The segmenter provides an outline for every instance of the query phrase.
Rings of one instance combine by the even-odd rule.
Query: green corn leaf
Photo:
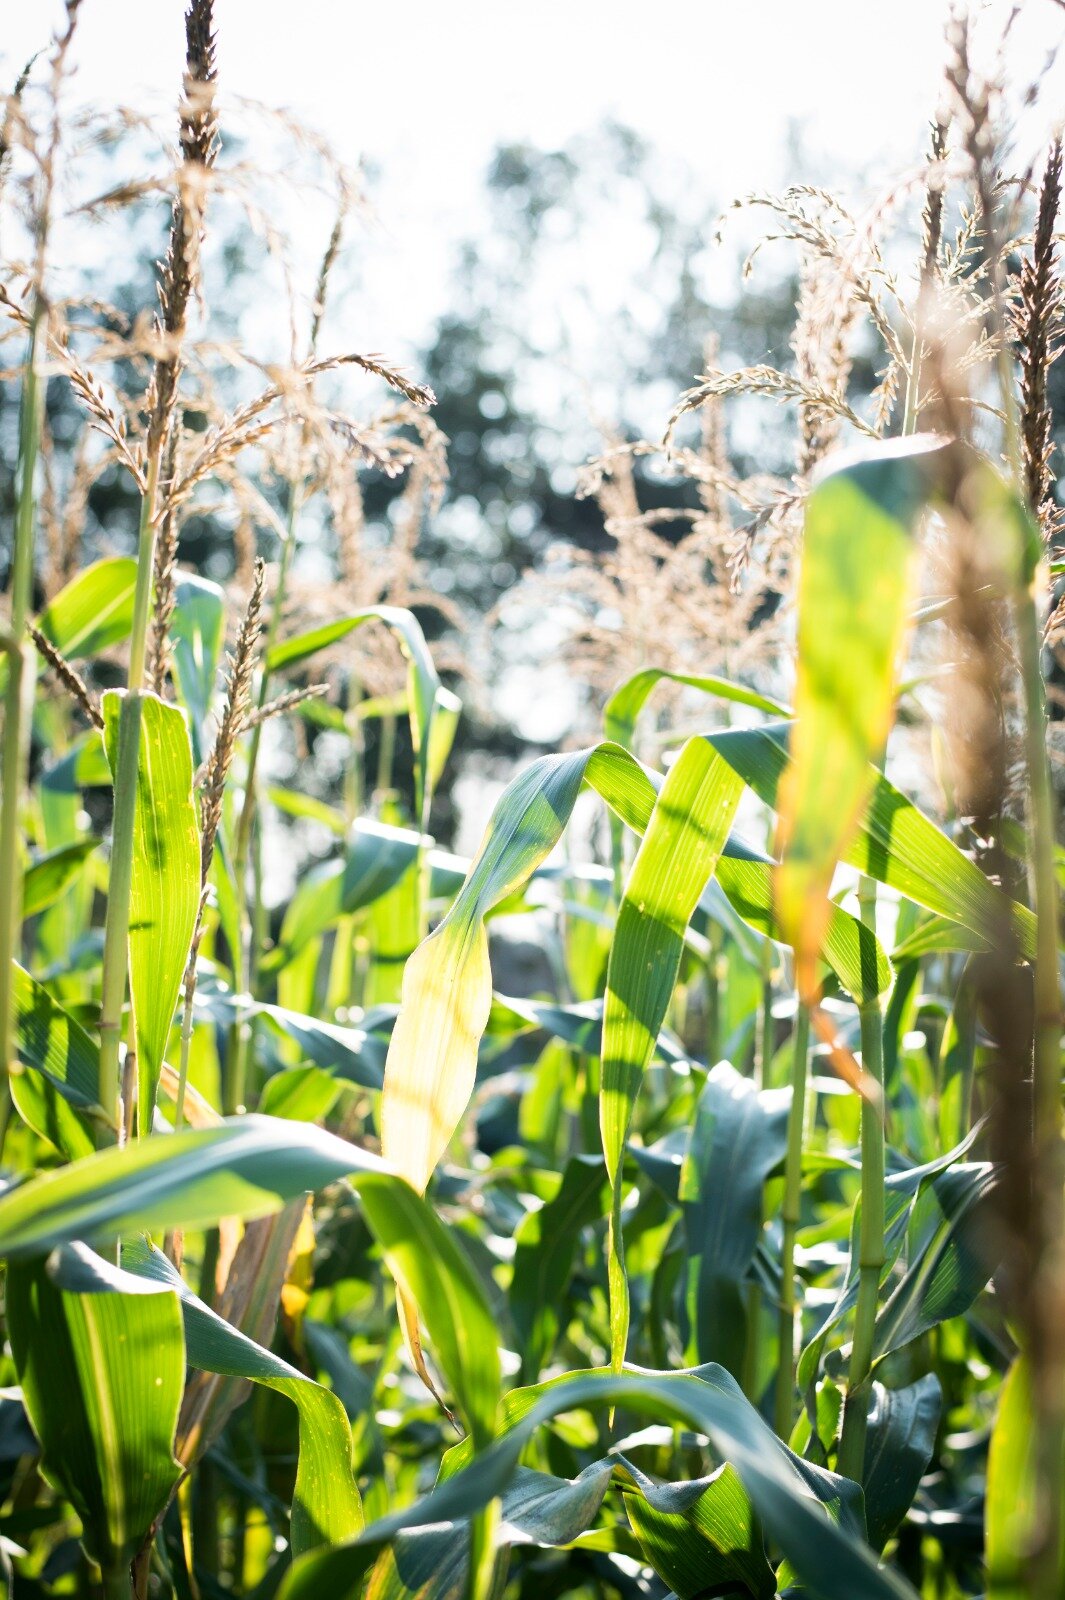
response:
[[[467,1107],[475,1079],[479,1044],[490,1014],[492,990],[485,918],[524,885],[559,841],[583,785],[593,787],[625,824],[642,833],[655,809],[656,785],[633,757],[616,745],[604,744],[574,754],[542,757],[513,780],[495,807],[482,847],[447,914],[405,965],[400,1012],[388,1048],[381,1111],[382,1148],[386,1160],[422,1193]],[[878,991],[890,980],[890,969],[875,939],[842,913],[829,919],[829,955],[859,992]],[[741,884],[745,898],[738,909],[752,918],[771,916],[771,868],[752,853],[733,845],[734,857],[719,856],[717,866],[725,892]],[[694,741],[675,782],[688,784],[696,771],[708,774],[700,803],[735,808],[740,786],[724,775],[727,764],[710,759],[710,741]],[[628,1042],[606,1051],[618,1064],[617,1083],[608,1083],[606,1135],[612,1142],[614,1173],[620,1173],[619,1118],[633,1081],[625,1061]],[[698,899],[707,877],[692,888],[688,883],[713,866],[714,850],[722,847],[696,829],[697,848],[679,875],[677,861],[653,869],[684,884],[684,894]],[[619,1311],[611,1335],[616,1358],[624,1332],[624,1275],[612,1250],[612,1303]],[[652,1048],[657,1032],[638,1017],[624,1026],[634,1040],[650,1032]],[[405,1313],[412,1350],[416,1334],[409,1306]],[[662,1005],[660,974],[655,975],[656,1004]],[[620,992],[618,999],[630,1006],[633,997]],[[639,922],[638,897],[630,914]]]
[[[496,992],[493,997],[487,1032],[513,1037],[520,1034],[524,1028],[545,1032],[583,1054],[599,1056],[601,1046],[604,1000],[598,999],[578,1002],[568,1005],[501,995]],[[674,1063],[688,1060],[687,1056],[677,1037],[664,1027],[657,1038],[654,1055],[659,1059]]]
[[[177,576],[174,590],[175,604],[170,627],[174,672],[182,702],[188,711],[194,759],[198,766],[209,754],[207,724],[214,697],[225,630],[225,603],[223,591],[218,585],[197,575],[183,572]]]
[[[201,1370],[250,1380],[282,1393],[296,1405],[299,1417],[299,1453],[292,1510],[291,1539],[294,1554],[352,1538],[363,1526],[362,1505],[353,1475],[351,1428],[339,1398],[226,1322],[191,1291],[168,1259],[158,1250],[138,1238],[123,1245],[123,1278],[132,1277],[137,1285],[147,1279],[174,1291],[181,1304],[188,1362]],[[100,1259],[83,1250],[81,1258],[94,1268]]]
[[[303,876],[285,912],[277,949],[263,965],[265,971],[283,967],[299,953],[309,941],[332,927],[342,916],[367,908],[394,887],[417,859],[424,838],[415,831],[389,826],[368,818],[359,819],[351,829],[344,856],[319,863]]]
[[[964,1158],[983,1131],[983,1123],[977,1123],[957,1146],[926,1163],[889,1174],[885,1181],[884,1277],[892,1271],[906,1243],[907,1230],[917,1201],[936,1180]],[[861,1200],[852,1214],[850,1252],[847,1274],[834,1306],[811,1341],[802,1351],[798,1366],[799,1387],[806,1390],[815,1380],[828,1337],[855,1307],[859,1282]],[[980,1169],[979,1183],[983,1182],[986,1169]]]
[[[566,1164],[557,1193],[539,1209],[529,1212],[516,1230],[513,1272],[508,1296],[511,1313],[520,1337],[522,1382],[534,1382],[551,1353],[560,1325],[560,1311],[576,1254],[580,1230],[600,1215],[600,1197],[605,1177],[604,1165],[599,1157],[573,1156]]]
[[[266,791],[272,805],[284,814],[317,823],[338,836],[343,836],[348,830],[348,823],[343,811],[314,797],[275,785],[268,786]]]
[[[842,860],[929,910],[962,925],[983,938],[993,937],[995,927],[1000,925],[1002,895],[973,862],[925,815],[880,773],[870,767],[870,795],[855,831],[842,853]],[[762,727],[711,733],[707,738],[767,806],[776,808],[780,782],[788,767],[792,724],[769,724]],[[1023,954],[1033,955],[1035,946],[1035,919],[1025,906],[1013,905],[1012,916]]]
[[[497,1333],[478,1278],[452,1233],[413,1189],[390,1174],[366,1172],[354,1179],[365,1215],[405,1299],[419,1306],[433,1341],[434,1355],[448,1380],[475,1445],[484,1445],[495,1435],[501,1383]]]
[[[996,1172],[987,1163],[958,1163],[932,1179],[928,1190],[935,1198],[937,1213],[932,1232],[914,1247],[912,1263],[877,1318],[872,1352],[876,1360],[898,1349],[939,1323],[964,1313],[987,1283],[999,1260],[993,1243],[994,1233],[987,1221],[991,1193],[996,1181]]]
[[[38,629],[70,660],[91,657],[125,639],[131,627],[137,563],[129,557],[109,557],[94,563],[72,579],[41,612],[37,620]]]
[[[387,1043],[383,1035],[368,1028],[359,1028],[320,1021],[316,1018],[278,1006],[263,1004],[251,1007],[251,1013],[266,1018],[279,1033],[294,1040],[309,1061],[334,1076],[375,1090],[381,1088]]]
[[[0,1258],[40,1254],[64,1242],[106,1240],[120,1234],[211,1227],[223,1216],[251,1218],[277,1211],[289,1200],[360,1170],[378,1170],[379,1159],[321,1129],[308,1125],[253,1115],[224,1120],[214,1127],[148,1139],[103,1151],[54,1172],[43,1173],[0,1195]]]
[[[603,729],[605,738],[630,749],[639,716],[655,687],[664,681],[688,687],[727,701],[740,704],[777,716],[790,716],[790,709],[774,699],[727,679],[713,676],[694,676],[653,668],[647,668],[639,671],[623,683],[608,699],[603,712]]]
[[[932,916],[927,918],[901,941],[892,952],[892,961],[897,965],[918,960],[926,955],[954,952],[988,951],[991,947],[990,941],[974,931],[942,917]]]
[[[99,1103],[99,1051],[95,1042],[54,998],[13,962],[12,997],[15,1025],[15,1049],[24,1071],[13,1073],[10,1080],[13,1101],[26,1123],[71,1161],[92,1153],[98,1145],[113,1142],[116,1133]]]
[[[1030,1594],[1030,1553],[1037,1526],[1035,1459],[1036,1434],[1033,1426],[1034,1406],[1029,1365],[1025,1356],[1016,1357],[1000,1393],[997,1415],[989,1446],[985,1508],[985,1554],[989,1594],[996,1600],[1025,1600]]]
[[[254,1115],[224,1120],[212,1127],[143,1140],[94,1154],[59,1170],[42,1174],[0,1195],[0,1258],[22,1259],[70,1242],[104,1240],[123,1234],[212,1227],[222,1217],[255,1218],[279,1210],[287,1201],[346,1177],[360,1193],[364,1211],[402,1293],[420,1305],[441,1368],[474,1437],[483,1442],[492,1434],[501,1383],[495,1328],[476,1275],[454,1237],[419,1196],[376,1157],[313,1125]]]
[[[407,868],[391,887],[370,906],[366,920],[370,951],[369,964],[365,982],[364,1003],[369,1006],[397,1004],[400,999],[404,967],[425,931],[423,904],[425,842],[415,835],[415,845]],[[400,809],[394,801],[386,801],[382,814],[384,820],[392,825],[400,820]]]
[[[519,1544],[546,1548],[569,1545],[591,1525],[601,1505],[613,1471],[610,1461],[594,1462],[575,1479],[567,1480],[519,1466],[501,1499],[500,1545]],[[462,1593],[468,1574],[469,1521],[460,1520],[404,1533],[377,1557],[370,1587],[374,1600],[405,1600],[416,1595],[419,1600],[444,1600]]]
[[[131,988],[136,1027],[138,1074],[138,1126],[142,1137],[150,1131],[159,1077],[185,971],[200,901],[200,837],[192,791],[192,754],[184,712],[151,694],[142,696],[137,795],[134,830],[129,943]],[[116,771],[122,694],[111,690],[104,696],[105,740],[112,771]]]
[[[759,1600],[767,1600],[777,1592],[775,1578],[765,1554],[761,1529],[739,1477],[730,1465],[723,1466],[709,1477],[679,1484],[657,1484],[619,1453],[618,1458],[632,1479],[637,1492],[625,1495],[626,1514],[648,1560],[681,1600],[695,1600],[708,1590],[723,1590],[740,1585]]]
[[[265,1003],[241,1005],[234,993],[220,984],[209,987],[201,983],[197,990],[197,1010],[228,1026],[238,1014],[262,1017],[275,1033],[294,1042],[307,1060],[334,1077],[377,1090],[381,1087],[392,1014],[385,1008],[365,1013],[363,1028],[321,1021],[317,1017],[282,1006]]]
[[[765,1529],[816,1600],[915,1600],[915,1592],[903,1577],[879,1565],[854,1526],[861,1502],[859,1487],[795,1457],[776,1437],[723,1368],[706,1367],[695,1373],[655,1373],[632,1369],[571,1374],[507,1397],[505,1431],[492,1445],[476,1454],[465,1444],[450,1453],[455,1465],[442,1483],[420,1502],[370,1524],[357,1542],[296,1561],[281,1588],[279,1600],[311,1600],[326,1593],[334,1600],[357,1600],[362,1579],[383,1549],[407,1529],[451,1521],[469,1515],[504,1489],[528,1441],[554,1416],[580,1408],[621,1407],[659,1422],[679,1423],[707,1435],[716,1454],[733,1467]]]
[[[261,1114],[298,1121],[317,1123],[323,1121],[333,1109],[343,1092],[342,1083],[321,1068],[311,1064],[280,1071],[268,1079],[261,1094],[258,1109]]]
[[[828,902],[827,927],[821,954],[838,978],[843,988],[859,1002],[876,999],[889,989],[893,975],[891,963],[873,932],[832,902]],[[734,910],[752,927],[767,937],[779,942],[782,936],[773,905],[772,877],[776,864],[745,846],[741,855],[734,838],[729,841],[718,863],[716,878]]]
[[[97,847],[97,840],[83,839],[57,848],[39,856],[28,864],[23,880],[23,917],[27,918],[38,914],[56,902],[79,874],[87,859]]]
[[[687,1239],[687,1307],[691,1333],[690,1348],[700,1362],[716,1361],[739,1377],[747,1340],[744,1283],[762,1230],[764,1185],[770,1173],[784,1161],[790,1089],[759,1091],[725,1061],[712,1067],[701,1094],[680,1176],[679,1197],[684,1211]]]
[[[942,1407],[942,1392],[938,1378],[932,1372],[901,1389],[889,1389],[874,1383],[862,1475],[870,1543],[876,1551],[882,1550],[909,1510],[932,1455]]]
[[[427,751],[427,769],[430,794],[435,791],[451,754],[462,710],[462,702],[454,692],[440,685],[436,690]]]
[[[423,827],[427,820],[427,804],[432,792],[432,774],[439,764],[440,739],[434,747],[433,728],[441,685],[420,625],[410,610],[388,606],[376,606],[350,615],[275,646],[267,655],[267,668],[271,673],[302,663],[319,650],[337,642],[368,621],[381,621],[393,632],[408,662],[408,705],[412,739],[416,760],[416,783],[415,812]],[[443,710],[453,732],[454,714],[444,701]]]
[[[612,1198],[608,1256],[611,1310],[612,1364],[619,1370],[624,1357],[629,1325],[628,1286],[624,1271],[621,1223],[623,1150],[634,1107],[675,987],[687,926],[724,845],[743,788],[739,779],[704,739],[688,741],[667,776],[650,817],[623,896],[609,958],[603,1028],[600,1124]]]
[[[110,787],[112,779],[100,732],[94,728],[75,740],[66,755],[46,768],[41,777],[42,789],[54,795],[78,795],[83,788]]]
[[[604,744],[572,754],[542,757],[514,778],[497,804],[480,851],[445,917],[406,964],[400,1013],[389,1049],[382,1108],[382,1137],[386,1156],[417,1189],[423,1189],[455,1130],[469,1100],[475,1075],[478,1044],[492,1005],[485,917],[528,881],[561,837],[583,784],[588,783],[624,823],[642,834],[654,809],[657,788],[641,764],[615,744]],[[716,863],[719,879],[742,915],[762,931],[773,931],[771,862],[731,840]],[[890,982],[890,967],[878,943],[843,912],[830,918],[826,951],[848,988],[861,993],[867,986],[878,992]]]
[[[71,1502],[82,1521],[82,1541],[88,1554],[114,1579],[126,1570],[164,1509],[182,1471],[172,1452],[185,1376],[185,1355],[181,1315],[176,1294],[153,1285],[135,1284],[140,1293],[117,1292],[104,1262],[92,1292],[73,1292],[57,1284],[44,1260],[7,1266],[6,1307],[12,1350],[28,1414],[41,1444],[44,1476]]]
[[[831,471],[816,485],[807,502],[798,598],[798,656],[792,760],[780,793],[779,814],[782,858],[776,881],[776,904],[784,935],[795,950],[799,991],[811,1000],[816,997],[815,963],[825,932],[825,905],[835,868],[857,826],[871,786],[870,764],[879,761],[893,718],[899,660],[910,617],[916,523],[928,497],[929,467],[943,451],[942,442],[937,439],[888,443]]]
[[[491,1004],[491,977],[484,919],[491,907],[523,884],[560,838],[586,775],[592,752],[541,758],[511,782],[494,811],[482,848],[448,914],[408,961],[403,977],[401,1010],[392,1034],[386,1066],[381,1117],[383,1153],[418,1191],[423,1191],[464,1112],[473,1088],[479,1040],[486,1027]]]

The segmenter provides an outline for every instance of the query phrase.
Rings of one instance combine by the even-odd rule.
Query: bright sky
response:
[[[396,356],[446,302],[455,243],[478,224],[481,177],[492,148],[503,139],[558,145],[611,115],[635,127],[670,157],[687,164],[708,195],[722,202],[747,189],[778,187],[797,176],[786,167],[787,128],[796,123],[811,154],[877,183],[914,160],[939,90],[945,0],[673,0],[659,8],[627,0],[407,0],[399,7],[321,0],[216,0],[222,89],[289,109],[324,133],[346,160],[368,159],[381,174],[373,195],[379,219],[367,281],[374,307],[374,339]],[[182,0],[83,0],[76,53],[78,98],[165,112],[174,105],[183,52]],[[0,47],[9,77],[62,15],[60,0],[6,1]],[[1016,55],[1018,72],[1034,74],[1063,27],[1063,12],[1050,0],[1025,0]],[[988,0],[986,21],[1001,23],[1012,8],[1008,0]]]

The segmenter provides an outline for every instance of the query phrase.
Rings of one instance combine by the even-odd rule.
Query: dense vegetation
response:
[[[791,361],[722,370],[708,333],[707,372],[677,400],[660,441],[612,437],[581,482],[604,519],[600,547],[566,556],[524,593],[572,606],[571,671],[614,676],[597,741],[523,764],[500,797],[475,860],[447,853],[428,833],[463,707],[427,637],[417,542],[443,491],[447,442],[430,417],[436,396],[374,354],[324,351],[324,317],[349,191],[286,365],[202,336],[205,238],[214,205],[248,197],[246,164],[223,159],[211,0],[191,0],[175,169],[85,203],[92,213],[166,192],[171,222],[152,315],[65,293],[55,260],[65,83],[80,5],[68,0],[66,28],[7,100],[0,143],[5,261],[0,306],[24,356],[5,378],[18,397],[3,649],[3,792],[0,813],[0,1257],[5,1262],[0,1410],[0,1558],[14,1597],[502,1596],[1059,1598],[1065,1587],[1065,1301],[1057,813],[1050,764],[1062,613],[1050,378],[1063,323],[1057,247],[1061,143],[1026,178],[1003,178],[999,90],[972,67],[970,23],[956,16],[948,36],[948,105],[912,189],[922,213],[916,270],[899,276],[886,242],[819,189],[755,199],[801,262]],[[794,475],[728,453],[723,413],[734,398],[791,404],[799,443]],[[98,489],[139,512],[136,552],[82,559],[85,506]],[[194,566],[203,527],[231,518],[237,581],[225,588]],[[317,859],[274,906],[281,818],[317,841]],[[389,545],[367,541],[360,473],[395,485]],[[538,946],[508,994],[492,984],[507,926]],[[333,567],[313,583],[297,557],[310,529]],[[317,741],[319,759],[278,782],[278,758]],[[653,458],[667,485],[648,508]],[[385,393],[367,422],[360,390]]]

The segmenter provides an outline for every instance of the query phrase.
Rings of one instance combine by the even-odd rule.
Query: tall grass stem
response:
[[[233,870],[241,950],[235,953],[241,994],[250,994],[253,979],[253,946],[258,915],[256,909],[249,916],[247,879],[256,796],[257,773],[263,724],[259,722],[253,728],[249,747],[243,798],[238,818],[233,859]],[[270,676],[268,662],[270,652],[276,642],[281,622],[304,488],[303,479],[295,477],[289,481],[285,539],[281,551],[277,581],[265,643],[258,699],[260,710],[267,702]],[[224,1109],[227,1115],[237,1114],[246,1098],[250,1042],[250,1025],[246,1014],[239,1012],[231,1032],[224,1086]]]
[[[869,1397],[868,1389],[881,1278],[885,1257],[885,1141],[882,1091],[884,1078],[883,1023],[879,1000],[870,1000],[859,1007],[862,1068],[875,1093],[862,1097],[860,1117],[861,1209],[859,1244],[859,1283],[838,1467],[840,1473],[859,1482],[864,1459]],[[858,889],[862,924],[875,931],[875,882],[863,875]]]
[[[118,1110],[120,1045],[128,963],[128,944],[138,772],[140,753],[144,674],[154,560],[155,503],[160,458],[156,454],[149,463],[141,508],[128,685],[120,713],[114,781],[114,804],[111,858],[105,927],[101,985],[100,1038],[100,1099],[108,1115]]]
[[[796,1362],[796,1317],[798,1306],[795,1272],[796,1239],[801,1213],[803,1139],[805,1116],[810,1030],[809,1009],[801,1004],[797,1010],[793,1040],[792,1099],[789,1111],[784,1176],[784,1191],[781,1213],[782,1224],[781,1279],[779,1329],[779,1357],[775,1401],[775,1424],[778,1435],[785,1440],[790,1436],[793,1418]]]
[[[8,659],[2,762],[3,792],[0,801],[0,1056],[0,1097],[6,1110],[14,1048],[11,963],[19,954],[23,896],[20,815],[26,781],[36,673],[36,652],[27,635],[27,625],[32,597],[36,511],[35,482],[43,416],[44,387],[39,370],[42,315],[39,299],[30,331],[24,369],[19,431],[19,472],[10,586],[11,622],[6,642]]]

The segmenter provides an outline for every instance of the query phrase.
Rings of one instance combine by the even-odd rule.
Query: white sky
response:
[[[680,162],[722,203],[746,189],[778,187],[798,175],[787,170],[785,143],[789,122],[800,125],[806,148],[831,169],[851,169],[871,187],[914,160],[939,91],[946,0],[674,0],[657,8],[629,0],[405,0],[400,6],[370,5],[354,0],[216,0],[221,83],[227,92],[288,108],[324,133],[348,162],[368,159],[381,175],[372,193],[379,219],[367,281],[374,307],[374,339],[401,359],[435,312],[445,306],[455,243],[478,225],[482,175],[492,148],[503,139],[558,145],[611,115],[631,125]],[[76,51],[76,97],[167,112],[175,103],[183,52],[183,0],[83,0]],[[3,0],[0,55],[9,77],[63,15],[59,0]],[[1026,0],[1015,55],[1015,79],[1035,73],[1065,20],[1051,0]],[[988,23],[1001,22],[1012,8],[1008,0],[988,0]],[[1060,74],[1055,90],[1059,109],[1065,102]]]

